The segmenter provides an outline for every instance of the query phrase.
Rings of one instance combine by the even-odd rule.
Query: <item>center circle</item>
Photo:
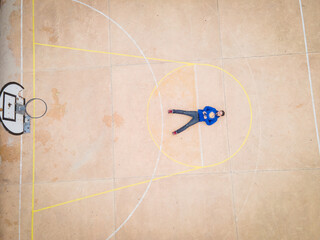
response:
[[[174,69],[168,73],[159,81],[158,86],[154,87],[154,88],[150,94],[147,104],[147,112],[146,114],[148,131],[152,140],[159,150],[167,157],[174,162],[182,165],[194,168],[207,168],[216,166],[226,162],[232,158],[240,151],[247,141],[248,138],[251,131],[252,121],[252,108],[251,101],[248,94],[243,86],[239,80],[235,78],[232,74],[221,68],[217,66],[209,64],[193,63],[189,63],[191,64],[186,64],[177,68]],[[250,111],[250,117],[249,128],[245,137],[240,146],[233,154],[221,161],[216,163],[203,166],[197,165],[193,165],[182,162],[171,156],[159,146],[151,130],[150,124],[149,121],[149,114],[150,104],[152,97],[158,89],[157,90],[167,77],[180,70],[187,67],[194,66],[196,65],[201,66],[205,66],[217,69],[225,73],[233,79],[240,86],[246,97],[248,102],[248,104]]]

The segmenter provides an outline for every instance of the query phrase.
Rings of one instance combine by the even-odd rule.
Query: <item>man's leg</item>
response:
[[[174,135],[178,134],[190,127],[195,124],[199,122],[199,117],[197,116],[198,117],[193,117],[187,124],[177,130],[171,133]]]
[[[168,110],[168,113],[181,114],[186,115],[192,117],[196,117],[198,116],[198,112],[196,111],[187,111],[181,110],[171,109],[173,110]]]

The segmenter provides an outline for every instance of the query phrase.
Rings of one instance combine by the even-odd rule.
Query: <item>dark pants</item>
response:
[[[192,117],[192,119],[185,125],[174,132],[172,133],[176,134],[180,133],[188,128],[193,125],[199,122],[199,116],[198,111],[192,111],[176,110],[172,110],[172,113],[179,114],[187,115],[188,116]]]

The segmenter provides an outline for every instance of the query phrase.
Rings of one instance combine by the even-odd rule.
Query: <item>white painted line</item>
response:
[[[199,100],[198,87],[197,70],[197,65],[194,65],[195,82],[196,95],[197,109],[199,109]],[[201,161],[202,166],[204,166],[203,149],[202,141],[201,124],[198,124],[199,134],[200,149]]]
[[[21,201],[22,183],[22,160],[23,142],[23,138],[21,134],[20,139],[20,167],[19,186],[19,226],[18,230],[19,234],[19,240],[21,239]],[[20,25],[21,25],[20,28],[20,42],[21,44],[20,49],[21,47],[20,56],[21,54],[20,59],[21,63],[20,64],[20,84],[23,85],[23,0],[21,0],[20,9],[21,14]],[[20,93],[23,94],[23,93],[24,92]]]
[[[122,223],[107,239],[108,240],[112,238],[128,221],[132,216],[136,210],[140,205],[144,199],[151,186],[152,180],[154,179],[159,162],[161,154],[163,141],[163,130],[164,126],[163,117],[163,107],[161,99],[160,91],[158,91],[159,99],[160,100],[161,116],[162,127],[161,134],[161,140],[157,159],[153,173],[149,183],[145,191],[139,201],[135,207],[131,212],[129,215]],[[148,60],[142,50],[138,45],[136,42],[129,33],[124,30],[118,23],[111,18],[100,11],[96,9],[91,6],[77,0],[73,0],[71,1],[76,2],[85,6],[102,15],[107,18],[107,19],[113,23],[123,31],[127,36],[135,45],[145,60],[148,65],[150,71],[151,71],[155,84],[158,90],[158,85],[157,80],[155,76],[149,61]]]
[[[21,0],[20,12],[21,16],[20,23],[21,27],[20,25],[20,45],[21,43],[20,47],[21,51],[20,52],[20,62],[21,60],[20,67],[20,72],[21,70],[20,79],[20,83],[23,87],[23,0]]]
[[[20,139],[20,171],[19,188],[19,240],[20,240],[21,232],[21,199],[22,183],[22,159],[23,143],[23,139],[21,134]]]
[[[303,30],[305,47],[306,53],[307,65],[308,69],[308,73],[310,88],[311,93],[313,110],[315,125],[317,138],[319,154],[320,156],[320,144],[318,128],[317,121],[315,106],[313,92],[311,74],[309,60],[309,56],[308,52],[307,41],[306,36],[304,19],[303,14],[302,5],[301,0],[299,0],[300,10],[301,15],[302,25]]]

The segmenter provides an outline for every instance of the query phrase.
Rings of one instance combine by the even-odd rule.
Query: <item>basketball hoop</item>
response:
[[[21,85],[15,82],[9,82],[3,86],[0,92],[0,120],[4,128],[10,133],[14,135],[20,135],[24,133],[30,133],[30,127],[31,123],[30,119],[38,119],[43,117],[47,112],[47,104],[43,99],[39,98],[33,98],[27,101],[27,104],[24,97],[23,99],[22,95],[22,91],[25,89]],[[31,103],[35,101],[39,101],[44,105],[44,109],[43,113],[36,116],[31,115],[27,111],[27,106]]]

